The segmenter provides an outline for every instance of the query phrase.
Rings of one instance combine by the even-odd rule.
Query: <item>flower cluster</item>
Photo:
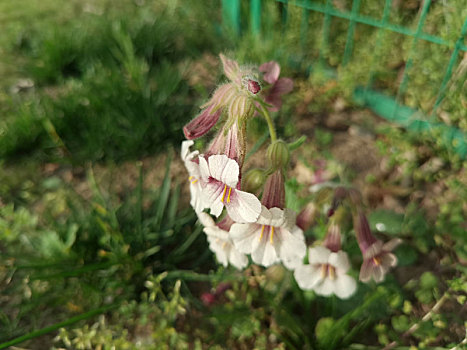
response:
[[[350,265],[347,255],[341,249],[341,235],[340,222],[342,218],[344,200],[356,196],[351,190],[336,189],[329,213],[329,227],[323,246],[308,248],[308,264],[303,263],[307,250],[303,231],[310,227],[310,218],[318,213],[316,207],[311,202],[297,218],[295,212],[285,206],[285,181],[290,158],[290,146],[278,139],[269,112],[278,110],[282,105],[281,96],[294,88],[290,78],[279,78],[280,70],[278,63],[271,61],[256,68],[251,66],[245,67],[220,54],[227,82],[216,89],[210,100],[202,106],[202,112],[183,128],[187,140],[182,142],[181,157],[189,174],[191,204],[204,228],[210,248],[215,254],[219,262],[226,266],[231,265],[238,269],[243,269],[249,264],[248,254],[254,263],[266,267],[279,263],[292,270],[298,285],[303,289],[313,290],[320,295],[336,295],[341,298],[349,298],[356,289],[356,281],[349,275]],[[391,252],[396,243],[383,244],[372,236],[365,216],[359,211],[354,218],[357,237],[364,259],[359,279],[365,283],[372,278],[379,283],[390,267],[396,265],[396,258]],[[246,151],[246,130],[248,121],[257,116],[264,117],[269,127],[271,142],[264,157],[267,163],[265,169],[252,169],[244,175],[243,168]],[[193,140],[208,134],[218,124],[218,130],[203,153],[197,150],[192,151]]]

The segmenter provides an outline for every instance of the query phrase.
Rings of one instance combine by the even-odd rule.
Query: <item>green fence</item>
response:
[[[414,18],[413,29],[406,26],[392,23],[390,19],[393,0],[379,0],[374,2],[381,4],[381,19],[360,14],[362,0],[353,0],[350,9],[336,8],[331,0],[316,1],[306,0],[276,0],[276,6],[281,6],[281,23],[287,23],[291,6],[301,9],[301,24],[300,33],[301,39],[307,35],[309,23],[308,18],[310,12],[317,13],[323,16],[322,25],[319,33],[311,33],[315,35],[321,35],[318,62],[309,62],[310,66],[318,63],[327,64],[326,52],[329,52],[330,43],[330,35],[333,19],[348,20],[344,51],[339,64],[342,71],[351,61],[356,45],[360,44],[355,37],[356,25],[361,24],[373,27],[377,30],[373,44],[375,53],[379,51],[385,39],[383,33],[387,31],[400,34],[410,39],[409,47],[406,56],[404,69],[396,93],[391,96],[383,94],[373,87],[375,71],[374,66],[370,69],[368,81],[363,85],[356,88],[353,96],[356,102],[367,106],[380,116],[392,122],[400,124],[410,130],[418,132],[422,131],[435,130],[437,135],[448,148],[456,152],[461,158],[465,159],[467,155],[467,145],[466,136],[461,130],[446,125],[440,122],[436,115],[446,95],[446,91],[454,71],[460,66],[459,57],[462,52],[467,52],[467,47],[464,42],[467,31],[467,18],[465,18],[461,29],[457,36],[457,40],[447,40],[441,36],[425,33],[424,28],[428,14],[430,10],[431,0],[423,1],[417,14]],[[402,103],[403,97],[407,92],[410,78],[410,72],[413,67],[419,41],[425,41],[435,45],[440,45],[448,48],[450,57],[444,69],[442,80],[432,97],[433,102],[428,111],[406,106]],[[241,19],[245,12],[246,1],[236,0],[222,0],[222,7],[223,20],[237,36],[245,34],[245,23],[249,23],[248,30],[254,35],[261,36],[261,25],[264,13],[261,9],[267,1],[255,0],[250,0],[247,8],[248,20]],[[462,112],[461,118],[467,118],[467,110]],[[368,60],[376,60],[374,55]]]

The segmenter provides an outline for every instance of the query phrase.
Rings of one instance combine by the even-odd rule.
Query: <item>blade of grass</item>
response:
[[[52,325],[29,333],[6,342],[0,344],[0,349],[4,349],[8,347],[16,345],[25,341],[33,339],[46,334],[57,330],[63,327],[66,327],[79,321],[88,319],[93,317],[104,313],[118,306],[120,304],[114,304],[105,306],[70,318],[66,320]]]
[[[167,158],[166,165],[166,170],[163,182],[160,191],[158,201],[158,205],[156,210],[155,221],[160,230],[161,229],[163,216],[166,209],[168,200],[169,198],[171,182],[170,173],[170,166],[172,159],[172,153],[170,152]]]

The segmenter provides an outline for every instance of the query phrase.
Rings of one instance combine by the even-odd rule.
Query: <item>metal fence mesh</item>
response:
[[[372,39],[373,52],[367,56],[368,70],[365,76],[367,80],[355,89],[354,99],[374,110],[378,115],[416,131],[438,130],[437,134],[447,146],[464,159],[467,155],[466,135],[457,128],[444,125],[436,116],[447,94],[448,87],[453,78],[454,72],[460,72],[456,79],[466,80],[467,45],[464,43],[467,32],[467,18],[463,18],[463,25],[456,34],[449,30],[443,35],[438,35],[439,25],[427,28],[427,18],[433,6],[431,0],[425,0],[421,2],[417,12],[410,21],[410,25],[402,25],[391,20],[392,10],[395,0],[378,1],[382,9],[380,18],[362,13],[362,0],[353,0],[348,8],[336,8],[335,1],[327,0],[320,1],[304,0],[276,0],[276,4],[280,6],[281,20],[284,27],[290,19],[289,11],[291,7],[301,10],[300,31],[300,45],[306,47],[307,39],[310,35],[310,13],[317,13],[323,16],[320,33],[311,33],[311,35],[321,35],[317,59],[309,65],[329,65],[333,44],[331,38],[334,21],[348,21],[340,62],[332,64],[342,73],[350,66],[348,74],[352,75],[351,64],[360,41]],[[381,93],[374,85],[383,46],[388,38],[388,33],[395,33],[404,37],[404,67],[394,84],[399,84],[391,93]],[[404,105],[404,101],[411,92],[411,83],[424,88],[424,82],[416,79],[417,71],[423,63],[419,54],[421,50],[430,51],[429,45],[436,46],[436,54],[441,53],[448,64],[422,67],[425,71],[426,81],[430,80],[430,69],[436,70],[437,80],[433,78],[431,90],[425,93],[427,102],[415,102],[410,106]],[[223,19],[238,36],[245,33],[242,16],[246,1],[234,0],[222,0]],[[259,0],[250,0],[248,4],[249,32],[255,35],[261,35],[262,21],[265,15],[262,9],[266,2]],[[376,32],[371,37],[363,38],[356,37],[356,25],[371,26]],[[463,109],[459,100],[460,118],[467,118],[466,108]],[[393,50],[400,50],[396,46]]]

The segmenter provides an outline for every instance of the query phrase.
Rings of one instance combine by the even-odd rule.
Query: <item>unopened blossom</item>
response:
[[[209,146],[203,157],[208,158],[212,155],[225,154],[229,158],[234,160],[238,163],[241,171],[246,150],[245,129],[244,123],[240,126],[238,121],[234,121],[230,126],[226,125],[219,131]]]
[[[203,157],[199,156],[199,162],[201,177],[205,186],[203,189],[202,194],[205,206],[210,209],[212,215],[219,217],[225,207],[229,216],[236,222],[255,222],[261,213],[261,203],[254,195],[240,190],[240,169],[238,163],[225,155],[210,155],[207,160]]]
[[[359,246],[363,256],[363,262],[360,271],[359,279],[366,283],[372,279],[378,283],[383,281],[390,268],[397,265],[397,257],[391,252],[401,243],[401,239],[394,239],[384,244],[381,240],[376,239],[372,234],[366,217],[363,213],[359,213],[354,218],[354,224]]]
[[[333,252],[329,249],[323,246],[317,246],[319,247],[309,248],[309,263],[301,265],[295,269],[294,276],[301,289],[308,290],[312,290],[319,295],[328,296],[333,294],[342,299],[348,298],[356,291],[356,281],[350,276],[346,274],[350,268],[350,264],[346,253],[342,251]]]
[[[292,210],[284,208],[285,196],[284,179],[281,171],[276,171],[267,179],[263,193],[261,214],[255,223],[241,224],[233,224],[230,230],[233,242],[238,250],[246,254],[250,254],[254,262],[267,267],[277,262],[282,261],[286,267],[291,269],[301,263],[306,253],[306,247],[303,232],[295,223],[296,215]]]
[[[318,214],[318,209],[314,203],[313,202],[309,202],[305,207],[298,215],[296,219],[296,223],[298,227],[305,231],[314,223],[316,218]]]
[[[233,222],[228,216],[220,222],[216,224],[209,214],[203,212],[198,214],[198,218],[204,227],[203,231],[206,233],[210,248],[216,255],[217,260],[226,267],[227,267],[229,263],[240,270],[246,267],[248,263],[248,260],[246,256],[238,251],[234,246],[229,234],[229,231]]]
[[[244,67],[240,67],[237,62],[227,58],[223,55],[220,55],[225,74],[230,81],[220,86],[214,93],[211,99],[200,108],[204,108],[201,113],[186,125],[183,129],[186,139],[195,139],[204,135],[216,124],[223,112],[227,113],[228,121],[241,120],[253,115],[254,111],[254,105],[252,99],[261,89],[259,83],[252,73],[250,69]]]
[[[288,93],[293,90],[293,81],[289,78],[279,78],[280,72],[280,67],[278,63],[274,61],[270,61],[261,65],[259,68],[260,72],[264,72],[263,80],[272,85],[267,91],[265,98],[265,101],[269,104],[273,106],[269,108],[272,111],[278,111],[282,105],[282,95]]]
[[[181,157],[184,162],[185,166],[188,171],[189,175],[188,179],[190,183],[190,192],[191,196],[190,203],[194,209],[196,213],[200,213],[204,208],[202,192],[204,185],[202,181],[199,165],[196,161],[199,154],[199,152],[197,151],[190,152],[190,148],[194,143],[192,140],[182,141],[181,152]]]

